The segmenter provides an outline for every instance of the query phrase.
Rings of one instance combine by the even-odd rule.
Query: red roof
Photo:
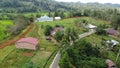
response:
[[[26,38],[23,38],[17,41],[18,43],[21,42],[26,42],[36,45],[38,44],[38,39],[30,37]]]
[[[112,35],[114,35],[118,32],[117,31],[111,28],[107,29],[107,32]]]
[[[64,28],[62,27],[55,27],[51,32],[52,36],[53,35],[59,30],[64,31]]]

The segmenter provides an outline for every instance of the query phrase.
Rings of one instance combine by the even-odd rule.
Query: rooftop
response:
[[[113,35],[117,33],[118,33],[116,29],[115,31],[113,28],[108,28],[107,31],[108,33]]]
[[[30,37],[26,38],[23,38],[17,41],[17,43],[22,42],[26,42],[36,45],[38,44],[38,39]]]

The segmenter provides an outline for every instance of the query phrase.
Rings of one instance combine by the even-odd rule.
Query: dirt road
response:
[[[20,39],[26,36],[26,34],[30,32],[30,31],[34,26],[34,24],[31,24],[27,29],[26,31],[21,34],[17,37],[15,37],[2,43],[0,43],[0,49],[13,44]]]

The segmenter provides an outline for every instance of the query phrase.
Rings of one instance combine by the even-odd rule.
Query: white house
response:
[[[61,17],[56,17],[53,19],[57,20],[61,20]]]
[[[49,21],[53,21],[53,17],[48,17],[47,15],[43,15],[45,16],[41,16],[40,18],[36,18],[38,19],[34,22],[44,22]]]
[[[111,44],[112,46],[110,47],[114,47],[115,45],[119,44],[119,42],[115,40],[109,40],[108,39],[107,44]]]
[[[87,28],[92,29],[97,28],[97,26],[90,24],[89,25],[88,23]]]
[[[107,65],[107,68],[119,68],[117,66],[112,60],[108,59],[105,61]]]

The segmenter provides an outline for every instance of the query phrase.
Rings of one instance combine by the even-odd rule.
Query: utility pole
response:
[[[117,61],[120,55],[120,49],[119,49],[116,59],[116,64],[117,62]]]

